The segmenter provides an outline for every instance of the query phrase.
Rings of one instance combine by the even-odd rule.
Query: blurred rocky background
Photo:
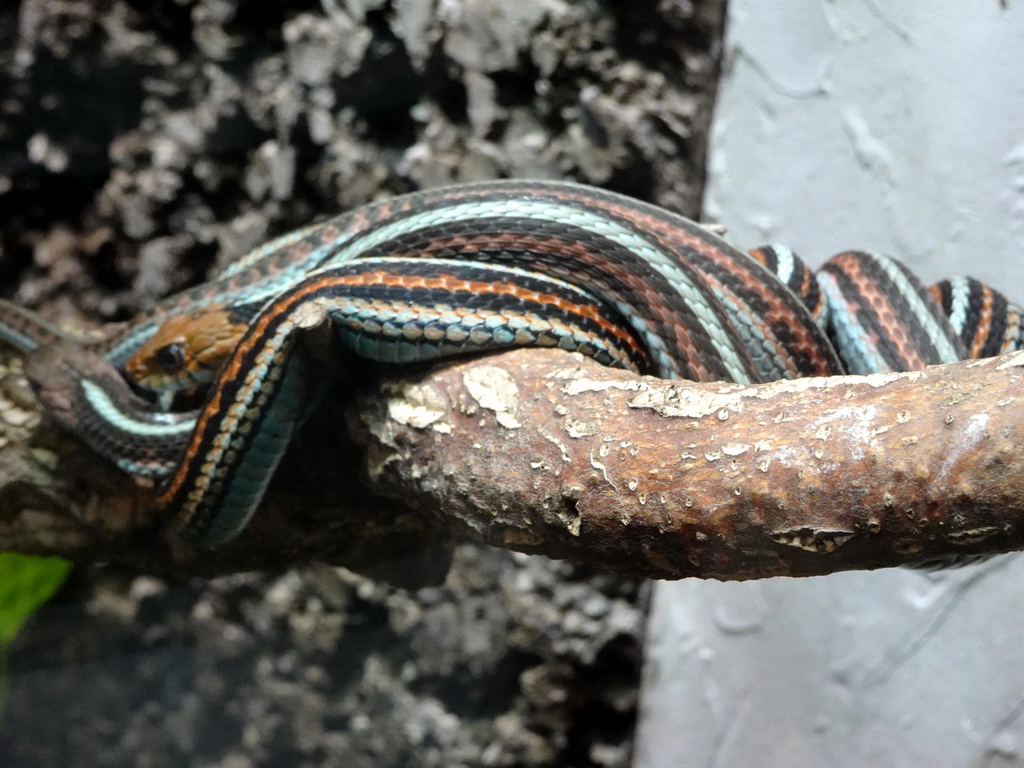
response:
[[[378,197],[447,183],[507,177],[573,178],[646,199],[692,216],[699,214],[708,126],[722,52],[724,2],[515,0],[260,0],[24,0],[0,5],[0,293],[75,328],[126,320],[161,296],[190,285],[271,236]],[[641,659],[646,586],[579,567],[466,544],[459,547],[444,584],[403,589],[321,565],[181,583],[95,566],[80,566],[57,598],[33,618],[8,651],[0,741],[0,766],[409,766],[627,766],[630,760]]]

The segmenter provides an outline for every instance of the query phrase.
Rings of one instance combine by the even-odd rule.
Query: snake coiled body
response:
[[[666,378],[753,383],[785,378],[908,370],[1016,349],[1024,345],[1021,310],[986,285],[960,278],[926,290],[903,265],[882,256],[849,251],[834,257],[815,275],[786,248],[768,247],[745,254],[682,216],[623,196],[575,184],[511,181],[459,186],[407,195],[371,204],[279,238],[249,253],[209,283],[167,299],[116,335],[76,356],[66,350],[82,346],[21,308],[0,306],[0,337],[33,356],[47,345],[61,344],[62,380],[38,376],[40,395],[54,417],[127,472],[159,482],[159,502],[183,534],[210,546],[230,539],[247,524],[296,428],[323,389],[324,369],[299,344],[312,316],[328,319],[336,343],[358,356],[382,363],[397,364],[526,346],[556,347],[585,354],[600,362]],[[178,413],[172,406],[181,391],[205,392],[203,407]],[[158,408],[131,390],[123,376],[158,399]]]

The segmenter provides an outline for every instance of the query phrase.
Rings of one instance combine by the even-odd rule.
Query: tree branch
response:
[[[450,366],[423,377],[385,384],[382,398],[364,401],[358,415],[373,489],[416,499],[421,507],[493,545],[585,561],[623,573],[659,578],[706,577],[729,579],[806,575],[904,564],[966,554],[1003,552],[1024,547],[1024,443],[1021,425],[1024,353],[901,374],[811,379],[754,386],[662,381],[608,369],[554,352],[524,351]]]
[[[339,391],[332,405],[308,424],[282,466],[255,521],[237,541],[213,552],[194,549],[161,534],[148,489],[140,489],[35,418],[13,370],[4,377],[0,407],[7,442],[0,451],[0,549],[120,561],[150,571],[205,575],[320,560],[415,584],[443,577],[451,537],[464,534],[497,546],[588,562],[617,572],[659,578],[706,577],[733,579],[820,574],[1024,548],[1024,441],[1020,440],[1024,353],[903,374],[811,379],[754,386],[661,381],[610,369],[557,351],[525,350],[390,376],[368,384],[358,396]]]

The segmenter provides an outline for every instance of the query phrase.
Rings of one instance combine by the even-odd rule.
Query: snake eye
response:
[[[153,357],[155,361],[166,373],[176,373],[182,370],[185,366],[185,348],[180,344],[176,343],[172,343],[158,349]]]

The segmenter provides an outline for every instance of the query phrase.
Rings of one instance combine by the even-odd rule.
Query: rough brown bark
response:
[[[580,562],[625,574],[653,578],[707,577],[733,579],[824,574],[841,570],[883,567],[1024,548],[1024,446],[1018,440],[1024,353],[905,374],[803,380],[755,386],[662,381],[608,369],[557,351],[525,350],[384,379],[368,388],[348,407],[349,392],[313,420],[250,533],[220,551],[201,551],[159,536],[150,493],[119,481],[77,452],[75,465],[50,462],[76,475],[72,487],[84,490],[91,526],[57,507],[45,513],[37,503],[3,509],[0,547],[80,558],[100,557],[163,572],[226,572],[319,560],[363,570],[382,560],[402,559],[404,579],[437,579],[446,571],[445,541],[462,533],[496,546]],[[56,483],[26,458],[9,466],[33,467],[37,498]],[[340,409],[345,409],[355,445],[343,438]]]
[[[806,575],[916,563],[1024,548],[1024,449],[1020,433],[1024,353],[910,373],[788,381],[750,387],[657,380],[602,368],[587,360],[572,361],[557,352],[525,351],[447,367],[419,380],[387,383],[384,398],[360,409],[372,487],[418,500],[420,506],[493,545],[579,560],[627,574],[656,578],[707,577],[733,579]]]

